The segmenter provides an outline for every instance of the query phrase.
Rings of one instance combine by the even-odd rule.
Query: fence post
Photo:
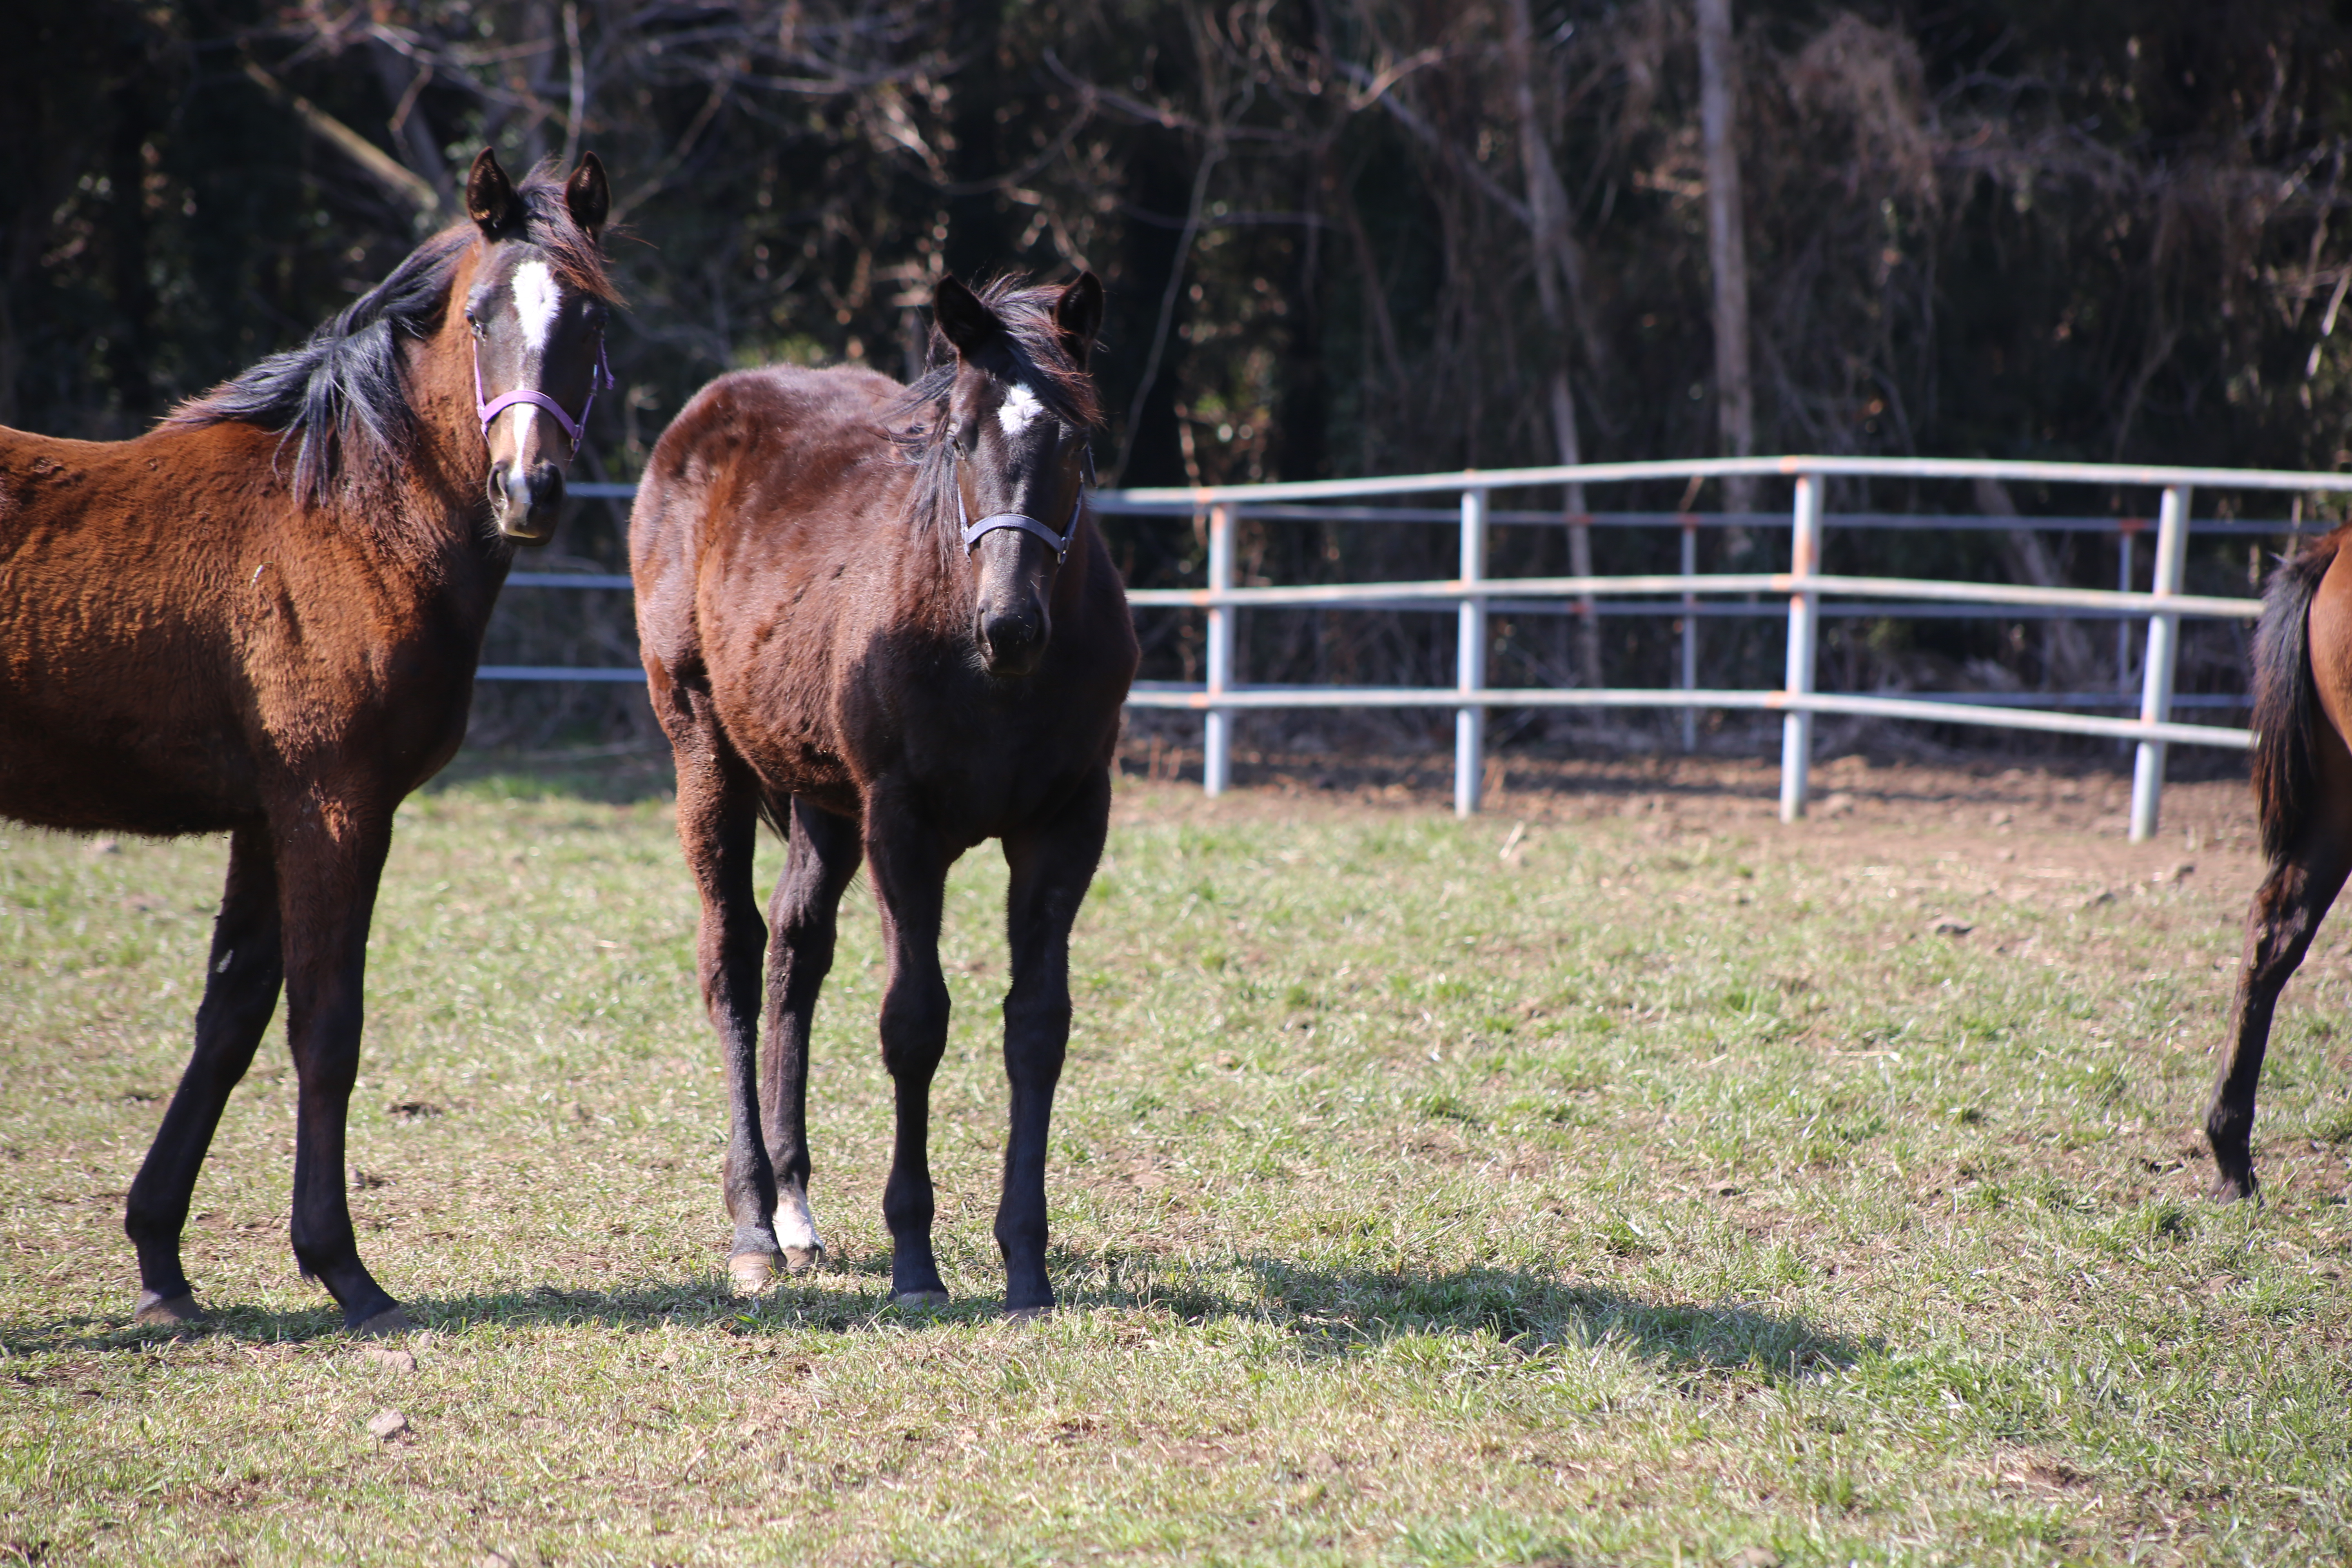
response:
[[[1213,705],[1231,685],[1234,640],[1234,611],[1227,605],[1212,604],[1207,612],[1207,692],[1211,701],[1204,721],[1203,783],[1206,795],[1221,795],[1229,786],[1233,710]],[[1212,595],[1229,592],[1233,585],[1232,511],[1226,504],[1210,509],[1207,583]]]
[[[1807,805],[1812,713],[1792,710],[1784,714],[1780,820],[1790,824],[1801,817]],[[1785,687],[1790,697],[1807,695],[1813,691],[1817,617],[1817,595],[1800,589],[1790,594]],[[1822,499],[1819,475],[1801,472],[1796,478],[1792,525],[1791,575],[1801,580],[1818,574],[1822,528]]]
[[[1695,593],[1687,591],[1682,596],[1683,615],[1681,631],[1681,685],[1685,691],[1696,691],[1697,683],[1697,600]],[[1680,569],[1684,578],[1692,579],[1696,575],[1696,542],[1698,523],[1696,516],[1686,514],[1680,520],[1681,536]],[[1686,706],[1682,710],[1681,727],[1682,750],[1686,753],[1696,751],[1696,709]]]
[[[1479,807],[1483,764],[1484,708],[1471,703],[1456,710],[1454,804],[1458,817],[1473,816]],[[1487,602],[1482,598],[1466,598],[1460,603],[1458,614],[1457,689],[1467,694],[1485,686],[1487,636]],[[1461,496],[1460,577],[1465,584],[1477,583],[1486,576],[1487,495],[1484,489],[1465,489]]]
[[[2146,644],[2140,719],[2145,723],[2167,722],[2172,700],[2179,637],[2179,616],[2158,612],[2150,616]],[[2187,485],[2173,485],[2163,489],[2151,592],[2159,598],[2179,595],[2183,583],[2190,495]],[[2129,837],[2133,842],[2146,842],[2157,834],[2167,747],[2161,741],[2143,740],[2137,747]]]
[[[2135,574],[2135,542],[2143,520],[2126,518],[2119,521],[2118,590],[2126,593],[2133,592]],[[2130,680],[2130,628],[2128,620],[2119,617],[2116,625],[2117,695],[2128,698]]]

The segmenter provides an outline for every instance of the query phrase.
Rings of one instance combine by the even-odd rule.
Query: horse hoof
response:
[[[413,1331],[414,1325],[404,1310],[396,1305],[379,1312],[350,1327],[348,1331],[355,1338],[388,1338],[405,1334]]]
[[[762,1252],[732,1254],[729,1259],[729,1270],[735,1288],[740,1294],[757,1294],[767,1287],[776,1271],[777,1255]]]
[[[2216,1177],[2210,1190],[2212,1198],[2223,1205],[2251,1200],[2260,1207],[2262,1204],[2260,1183],[2250,1168],[2242,1172],[2224,1171]]]
[[[951,1299],[945,1290],[915,1290],[897,1294],[893,1303],[902,1310],[930,1310],[947,1306]]]
[[[1007,1308],[1003,1315],[1008,1323],[1037,1323],[1050,1321],[1055,1313],[1054,1304],[1048,1304],[1021,1308]]]
[[[191,1291],[165,1299],[152,1291],[142,1291],[137,1300],[132,1321],[136,1326],[186,1326],[204,1322],[207,1318]]]
[[[822,1267],[826,1256],[824,1247],[821,1245],[809,1247],[786,1246],[782,1254],[784,1268],[791,1273],[806,1272]]]

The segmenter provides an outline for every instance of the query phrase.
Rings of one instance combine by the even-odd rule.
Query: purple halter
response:
[[[474,346],[473,369],[478,415],[487,442],[493,419],[506,409],[520,405],[533,405],[551,414],[566,433],[576,453],[598,391],[611,389],[617,384],[606,363],[604,342],[600,334],[597,359],[583,410],[576,422],[554,399],[536,390],[520,389],[504,394],[493,400],[484,400],[481,384],[478,340]]]
[[[1091,479],[1093,472],[1090,450],[1085,458],[1085,471],[1066,527],[1059,534],[1042,521],[1020,513],[993,513],[974,522],[970,518],[961,483],[956,484],[962,542],[969,553],[983,535],[998,530],[1016,530],[1032,534],[1056,549],[1056,565],[1064,563],[1079,524],[1085,501],[1085,479]]]

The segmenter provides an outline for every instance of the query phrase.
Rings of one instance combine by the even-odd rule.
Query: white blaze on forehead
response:
[[[509,283],[517,316],[529,349],[534,353],[543,352],[561,304],[561,290],[545,262],[532,258],[517,265]]]
[[[1034,393],[1025,384],[1015,383],[996,413],[1001,425],[1007,437],[1016,435],[1043,412],[1043,405]]]

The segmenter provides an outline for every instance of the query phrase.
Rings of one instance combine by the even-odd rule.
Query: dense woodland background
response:
[[[117,437],[316,324],[454,214],[453,179],[486,141],[515,167],[593,147],[614,172],[625,235],[614,246],[632,310],[611,346],[622,393],[599,402],[583,477],[629,477],[670,413],[711,374],[774,358],[919,368],[929,289],[941,273],[1097,271],[1111,291],[1098,374],[1112,416],[1097,447],[1106,484],[1286,479],[1755,449],[2333,467],[2352,466],[2352,231],[2344,181],[2352,116],[2352,16],[2286,0],[1824,5],[1795,0],[1055,0],[1049,4],[453,0],[367,5],[37,0],[0,73],[0,421],[59,435]],[[2118,683],[2113,631],[2076,623],[1832,621],[1824,687],[2107,690]],[[1250,678],[1451,680],[1452,629],[1440,616],[1249,616]],[[2019,531],[1833,532],[1831,567],[2114,584],[2112,536]],[[1504,621],[1498,681],[1666,683],[1675,637],[1663,618],[1607,619],[1588,640],[1563,616]],[[1451,574],[1448,530],[1267,524],[1247,531],[1244,566],[1258,579]],[[511,590],[494,656],[536,662],[630,662],[624,596]],[[2152,497],[1843,485],[1832,508],[2142,514]],[[485,694],[488,732],[541,736],[626,721],[614,691],[541,688]],[[1703,684],[1777,684],[1778,628],[1770,620],[1706,622]],[[1113,522],[1114,542],[1135,583],[1185,581],[1201,544],[1182,521]],[[1586,541],[1553,527],[1504,530],[1496,569],[1566,571]],[[1673,531],[1597,529],[1588,542],[1601,570],[1672,569]],[[619,560],[620,509],[589,505],[540,565]],[[2194,638],[2185,686],[2239,689],[2242,633],[2213,626]],[[1595,492],[1591,506],[1773,510],[1787,498],[1769,485],[1753,494]],[[2200,546],[2193,581],[2241,593],[2263,563],[2241,538]],[[1150,675],[1188,674],[1198,630],[1178,616],[1145,620]],[[1710,529],[1703,565],[1771,564],[1785,531]],[[1530,742],[1596,734],[1582,720],[1505,727]],[[1502,505],[1571,506],[1557,490]]]

